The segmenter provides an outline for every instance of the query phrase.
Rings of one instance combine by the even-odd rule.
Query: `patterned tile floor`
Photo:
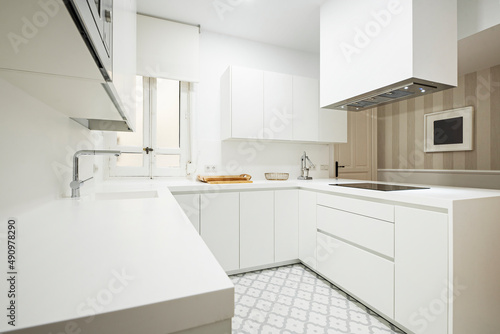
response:
[[[235,315],[232,322],[233,334],[272,334],[276,333],[321,334],[376,334],[405,333],[382,318],[365,306],[299,263],[287,266],[231,276],[233,282],[235,286]]]

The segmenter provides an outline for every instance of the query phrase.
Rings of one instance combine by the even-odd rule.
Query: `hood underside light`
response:
[[[433,93],[442,90],[435,86],[413,82],[408,82],[394,88],[366,97],[366,95],[357,99],[353,99],[350,101],[344,101],[333,106],[333,109],[338,109],[350,111],[360,111],[372,108],[402,100],[424,95],[425,94]]]

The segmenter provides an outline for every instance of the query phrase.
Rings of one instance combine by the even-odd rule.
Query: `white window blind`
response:
[[[199,82],[199,27],[189,25],[151,17],[143,15],[137,15],[137,74],[142,76],[169,79],[187,82]]]

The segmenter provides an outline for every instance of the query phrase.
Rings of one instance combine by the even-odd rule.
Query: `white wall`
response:
[[[76,150],[93,148],[94,137],[99,133],[91,135],[91,132],[80,125],[23,92],[0,78],[0,151],[3,155],[0,159],[0,219],[11,216],[15,217],[18,213],[61,196],[69,196],[70,192],[69,184],[71,177],[72,162],[71,157]],[[81,169],[81,178],[91,177],[92,172],[92,158],[88,157],[82,160]]]
[[[458,39],[461,39],[496,25],[500,23],[500,0],[458,0]]]
[[[202,31],[200,41],[200,82],[196,88],[197,93],[196,106],[193,117],[195,140],[193,154],[193,161],[197,163],[198,169],[194,174],[204,174],[203,165],[216,165],[219,174],[247,173],[252,175],[254,179],[264,179],[264,172],[289,172],[291,178],[296,178],[300,173],[300,157],[303,151],[307,151],[310,158],[318,166],[317,170],[310,173],[314,177],[328,177],[328,171],[319,171],[319,164],[329,164],[329,145],[282,143],[236,141],[220,141],[220,77],[229,65],[233,65],[315,78],[319,78],[319,54],[297,51],[209,32]]]

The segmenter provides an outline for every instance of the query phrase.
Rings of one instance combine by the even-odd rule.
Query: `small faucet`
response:
[[[94,177],[91,177],[85,180],[79,180],[79,157],[83,155],[113,155],[117,156],[121,155],[121,151],[113,150],[80,150],[75,153],[73,157],[73,180],[70,184],[72,191],[71,197],[76,198],[80,197],[80,188],[82,184]]]
[[[307,155],[305,151],[304,152],[301,158],[301,175],[297,178],[300,180],[312,180],[313,178],[309,176],[309,170],[310,168],[314,168],[315,166],[312,162]],[[309,167],[307,167],[307,161],[309,161]]]

